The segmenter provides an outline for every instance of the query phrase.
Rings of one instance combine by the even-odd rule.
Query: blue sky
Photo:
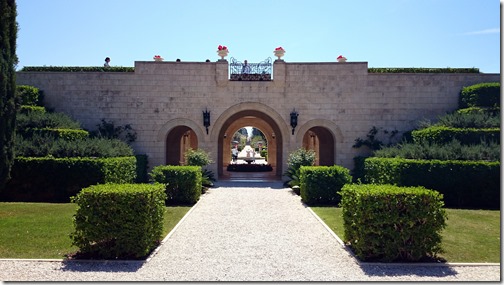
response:
[[[281,45],[286,51],[284,61],[289,62],[334,62],[339,55],[345,56],[349,61],[368,62],[370,67],[476,67],[486,73],[500,73],[500,4],[498,0],[274,0],[235,1],[189,0],[178,1],[166,0],[17,0],[19,30],[17,43],[18,69],[24,66],[102,66],[106,56],[111,57],[111,66],[134,66],[134,61],[149,61],[155,55],[160,55],[170,62],[178,58],[184,61],[214,61],[219,58],[216,53],[217,45],[226,45],[230,51],[229,57],[233,57],[240,61],[259,62],[269,57],[275,58],[272,50]]]

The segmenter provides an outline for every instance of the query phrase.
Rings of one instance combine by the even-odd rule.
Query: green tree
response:
[[[0,49],[2,52],[0,58],[0,189],[2,189],[7,181],[10,177],[10,170],[14,160],[13,148],[15,133],[15,124],[17,108],[15,73],[15,67],[17,63],[16,49],[17,31],[16,15],[17,16],[15,0],[0,0]]]

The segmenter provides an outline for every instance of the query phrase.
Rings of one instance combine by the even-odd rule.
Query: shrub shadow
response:
[[[440,277],[453,276],[459,274],[456,270],[452,268],[448,265],[434,264],[430,265],[420,264],[414,264],[414,263],[405,265],[391,264],[387,264],[379,265],[373,264],[359,263],[360,267],[367,276],[408,276],[431,277]]]
[[[280,189],[284,189],[289,187],[285,187],[281,181],[276,182],[270,181],[258,181],[250,180],[242,179],[244,180],[222,181],[218,181],[214,183],[214,187],[211,189],[221,188],[219,187],[226,188],[261,188]]]
[[[93,261],[64,260],[61,269],[62,271],[83,272],[137,272],[144,264],[146,260],[122,261],[111,261],[109,260]]]

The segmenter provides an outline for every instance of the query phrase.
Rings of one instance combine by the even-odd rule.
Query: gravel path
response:
[[[168,237],[148,261],[107,261],[103,262],[0,260],[0,280],[9,281],[500,281],[500,266],[449,266],[360,264],[352,256],[311,212],[301,202],[299,196],[277,183],[263,184],[270,187],[256,187],[252,184],[223,182],[207,192],[179,225]]]

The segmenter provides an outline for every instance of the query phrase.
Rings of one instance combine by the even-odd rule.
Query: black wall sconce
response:
[[[290,124],[292,128],[292,135],[294,135],[295,129],[297,125],[298,121],[298,112],[296,112],[295,107],[292,112],[290,114]]]
[[[210,125],[210,111],[207,110],[207,107],[204,112],[203,110],[203,125],[205,126],[207,135],[208,135],[208,128]]]

